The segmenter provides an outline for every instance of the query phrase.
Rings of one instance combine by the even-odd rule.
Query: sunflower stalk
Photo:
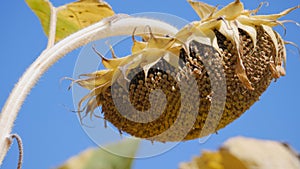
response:
[[[0,116],[0,167],[6,154],[10,147],[10,142],[9,138],[14,122],[23,103],[30,91],[40,78],[51,66],[68,53],[75,49],[95,40],[114,36],[127,35],[131,35],[135,28],[137,33],[143,33],[146,26],[150,26],[154,32],[164,34],[174,35],[178,30],[174,27],[164,22],[153,19],[139,18],[130,17],[126,15],[115,15],[109,18],[106,18],[95,24],[78,31],[53,45],[49,44],[48,46],[34,62],[29,67],[24,73],[15,86],[2,109]],[[49,30],[55,30],[53,28]]]
[[[49,34],[49,35],[47,47],[46,49],[51,48],[55,43],[56,29],[57,25],[56,27],[57,19],[57,13],[59,9],[58,9],[52,5],[52,3],[48,1],[51,11],[50,22],[49,29],[50,27]]]

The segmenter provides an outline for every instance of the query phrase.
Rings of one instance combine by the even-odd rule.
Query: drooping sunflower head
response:
[[[84,108],[86,114],[93,115],[93,111],[98,107],[102,108],[104,119],[110,122],[120,130],[137,137],[160,141],[177,141],[195,139],[217,131],[239,117],[257,101],[273,80],[285,75],[285,69],[286,55],[285,42],[277,32],[273,30],[274,26],[281,25],[286,21],[280,21],[279,18],[300,7],[294,7],[277,14],[267,15],[255,15],[259,9],[252,10],[246,10],[239,0],[233,2],[221,9],[204,3],[189,0],[188,1],[202,20],[193,22],[181,29],[174,37],[154,35],[150,32],[140,35],[144,41],[138,41],[133,38],[132,54],[125,57],[108,59],[99,54],[102,58],[102,63],[106,69],[89,74],[85,74],[86,78],[74,81],[81,86],[92,91],[79,102],[79,110],[86,101]]]

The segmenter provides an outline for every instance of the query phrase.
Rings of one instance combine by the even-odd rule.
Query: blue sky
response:
[[[69,111],[73,108],[72,92],[67,90],[68,82],[58,82],[63,77],[72,77],[75,63],[81,49],[77,49],[69,54],[52,67],[40,80],[26,100],[17,118],[13,132],[18,133],[23,138],[25,155],[24,160],[24,168],[40,169],[56,167],[67,159],[85,149],[96,145],[86,134],[80,125],[75,114]],[[181,143],[169,151],[154,157],[135,160],[134,169],[171,168],[177,168],[179,162],[188,161],[195,155],[199,155],[201,150],[206,149],[215,150],[228,138],[240,135],[250,137],[283,141],[292,145],[296,150],[300,151],[299,121],[300,117],[300,91],[299,87],[300,79],[300,58],[296,48],[288,45],[287,75],[271,85],[258,102],[241,117],[220,131],[218,135],[213,135],[203,144],[196,140]],[[0,107],[2,107],[14,85],[25,70],[36,58],[46,46],[47,40],[37,18],[23,1],[4,1],[0,7],[1,27],[1,35],[2,43],[0,47],[1,52],[0,81]],[[190,21],[198,20],[197,16],[185,0],[158,0],[146,1],[128,0],[124,1],[108,0],[116,13],[122,13],[133,14],[143,12],[161,12],[175,15]],[[284,1],[269,0],[269,7],[263,7],[260,13],[276,13],[293,6],[300,5],[300,0]],[[284,39],[300,45],[300,29],[295,24],[287,23],[287,34]],[[14,144],[5,159],[1,168],[15,168],[17,163],[17,145]],[[243,0],[246,8],[254,9],[262,1],[254,0]],[[299,22],[300,10],[297,10],[285,17]],[[65,0],[52,0],[53,4],[57,6],[70,2]],[[219,4],[219,1],[206,1],[213,5]],[[222,1],[221,5],[226,5],[229,1]],[[277,30],[282,34],[283,30],[279,28]]]

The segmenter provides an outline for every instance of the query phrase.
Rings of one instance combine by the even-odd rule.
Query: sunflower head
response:
[[[257,101],[273,80],[285,75],[286,52],[285,42],[279,34],[273,30],[273,26],[282,25],[285,21],[278,20],[300,6],[293,7],[277,14],[265,15],[256,15],[261,6],[254,10],[246,10],[241,2],[236,0],[218,11],[218,7],[212,6],[205,3],[187,0],[202,20],[193,22],[181,29],[176,35],[172,37],[153,34],[152,32],[140,35],[144,41],[137,41],[133,32],[133,38],[132,54],[128,56],[119,58],[114,57],[110,59],[104,57],[100,54],[105,69],[88,74],[84,74],[85,78],[74,81],[79,85],[92,91],[79,102],[79,110],[86,101],[86,105],[82,108],[93,117],[93,111],[98,107],[102,107],[104,119],[110,122],[121,130],[137,137],[160,141],[178,141],[199,138],[217,131],[239,117]],[[182,88],[181,81],[186,83],[188,88]],[[221,96],[216,93],[225,94]]]

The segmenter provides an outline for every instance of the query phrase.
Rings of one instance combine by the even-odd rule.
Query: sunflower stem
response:
[[[117,15],[105,19],[95,24],[81,30],[69,36],[52,46],[43,51],[39,57],[32,63],[19,80],[12,91],[5,104],[0,115],[0,166],[10,146],[10,135],[14,122],[21,107],[25,99],[33,87],[39,79],[48,69],[51,66],[68,53],[77,48],[95,40],[114,36],[127,35],[131,35],[134,29],[136,29],[136,33],[143,33],[145,26],[151,26],[153,32],[163,34],[174,35],[178,30],[174,27],[164,22],[152,19],[140,18],[135,18],[123,15]]]
[[[55,43],[56,34],[56,30],[57,16],[58,9],[56,8],[49,2],[49,5],[51,9],[50,24],[49,29],[50,27],[49,34],[47,48],[48,49],[52,47]]]

